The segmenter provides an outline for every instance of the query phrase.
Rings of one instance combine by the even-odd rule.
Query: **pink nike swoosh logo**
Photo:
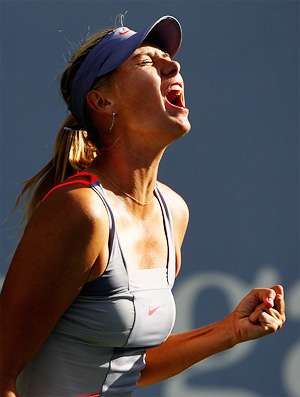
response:
[[[120,32],[120,34],[125,34],[129,32],[130,30],[131,29],[128,30],[124,32]]]
[[[149,316],[150,316],[161,307],[161,305],[153,309],[150,308],[150,305],[149,308]]]

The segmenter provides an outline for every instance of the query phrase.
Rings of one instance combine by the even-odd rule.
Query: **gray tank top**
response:
[[[99,278],[85,284],[78,296],[63,315],[36,356],[21,373],[17,381],[17,389],[20,397],[72,397],[87,396],[130,397],[137,386],[137,381],[144,366],[146,349],[157,346],[166,340],[172,330],[175,320],[175,306],[171,289],[174,283],[176,262],[171,212],[157,184],[155,188],[155,194],[161,206],[168,245],[168,262],[166,268],[141,270],[129,272],[125,260],[119,240],[114,217],[101,184],[97,181],[88,184],[101,198],[107,210],[110,224],[109,247],[110,256],[106,270]]]

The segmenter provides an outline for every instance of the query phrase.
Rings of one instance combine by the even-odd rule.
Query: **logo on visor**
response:
[[[129,29],[123,32],[120,32],[120,34],[125,34],[131,31],[131,29]]]

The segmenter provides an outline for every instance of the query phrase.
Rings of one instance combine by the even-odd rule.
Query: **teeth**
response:
[[[179,95],[181,93],[182,89],[180,85],[179,84],[175,84],[171,86],[170,86],[167,91],[167,93],[172,92],[170,91],[175,91],[179,92],[176,94]]]
[[[174,84],[170,86],[169,86],[166,93],[166,97],[169,102],[174,105],[180,107],[184,106],[181,99],[181,95],[183,91],[182,87],[178,84]]]

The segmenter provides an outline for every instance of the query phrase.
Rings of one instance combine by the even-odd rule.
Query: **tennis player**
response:
[[[157,181],[159,163],[166,147],[189,131],[188,110],[185,106],[183,80],[180,74],[180,65],[173,59],[181,45],[181,26],[172,16],[165,16],[138,33],[125,27],[107,30],[93,36],[79,48],[62,76],[61,90],[70,113],[58,135],[52,160],[25,185],[20,197],[29,192],[26,215],[27,225],[8,272],[2,291],[1,381],[3,397],[28,397],[131,396],[136,388],[162,381],[183,371],[199,361],[242,342],[272,333],[280,328],[285,321],[283,291],[281,286],[255,289],[246,296],[231,315],[212,325],[180,334],[171,334],[175,319],[175,305],[171,290],[181,265],[180,251],[188,222],[188,209],[184,200],[167,186]]]

